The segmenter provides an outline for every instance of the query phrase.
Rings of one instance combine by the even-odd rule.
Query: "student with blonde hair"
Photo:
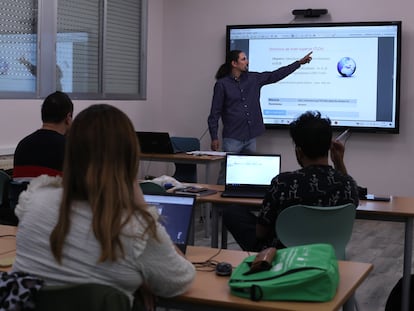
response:
[[[137,179],[139,160],[139,146],[133,126],[127,115],[115,107],[105,104],[91,105],[77,115],[68,134],[63,171],[63,177],[40,176],[32,181],[26,192],[22,193],[16,211],[19,221],[19,229],[17,235],[17,253],[13,271],[27,272],[44,280],[46,286],[86,283],[97,283],[111,285],[123,291],[132,298],[135,291],[143,285],[155,295],[166,297],[178,295],[187,290],[195,276],[195,268],[175,247],[165,229],[157,220],[157,212],[145,203]]]

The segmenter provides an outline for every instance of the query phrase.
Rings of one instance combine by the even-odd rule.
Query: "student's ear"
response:
[[[295,147],[295,153],[298,164],[302,167],[303,167],[303,161],[302,163],[303,155],[304,155],[303,152],[300,147],[296,146]]]
[[[74,113],[68,113],[66,116],[65,121],[65,126],[66,124],[69,128],[72,122],[73,114]]]

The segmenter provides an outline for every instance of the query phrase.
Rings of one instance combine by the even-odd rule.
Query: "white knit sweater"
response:
[[[111,285],[120,289],[131,297],[133,292],[145,281],[156,295],[164,297],[169,297],[181,294],[187,290],[195,276],[195,270],[192,264],[176,252],[172,242],[163,226],[158,223],[157,228],[159,242],[147,235],[143,236],[143,227],[141,223],[141,218],[131,220],[124,230],[122,238],[125,253],[125,257],[115,262],[98,263],[100,247],[91,229],[91,221],[92,217],[89,205],[85,202],[75,202],[72,209],[71,220],[71,228],[63,248],[63,259],[61,265],[56,261],[51,253],[49,241],[50,234],[57,221],[59,206],[61,199],[62,191],[60,178],[43,175],[32,180],[27,190],[21,194],[16,211],[19,221],[17,237],[17,255],[12,271],[21,271],[33,274],[45,280],[46,286],[63,285],[91,282]]]

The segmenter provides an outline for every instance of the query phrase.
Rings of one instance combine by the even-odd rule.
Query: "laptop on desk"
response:
[[[273,178],[280,173],[281,163],[281,155],[272,154],[226,154],[225,190],[221,195],[224,197],[238,197],[263,198]]]
[[[156,207],[160,215],[159,220],[164,226],[171,239],[180,250],[185,254],[189,239],[195,203],[195,196],[181,195],[170,194],[150,195],[144,195],[144,199],[147,203]]]
[[[140,148],[142,153],[152,153],[171,154],[175,153],[172,145],[171,140],[169,133],[165,132],[149,132],[137,131],[136,134],[139,142]]]

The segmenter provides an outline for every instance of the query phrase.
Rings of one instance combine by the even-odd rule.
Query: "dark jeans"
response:
[[[241,248],[245,251],[260,251],[261,247],[256,238],[256,216],[252,212],[252,207],[241,205],[226,205],[222,207],[223,224],[226,228],[232,235]]]

